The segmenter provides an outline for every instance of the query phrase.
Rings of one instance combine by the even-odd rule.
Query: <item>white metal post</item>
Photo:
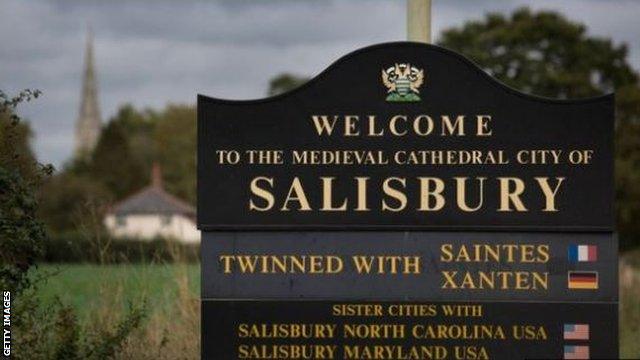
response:
[[[431,43],[431,0],[407,0],[407,36],[409,41]]]

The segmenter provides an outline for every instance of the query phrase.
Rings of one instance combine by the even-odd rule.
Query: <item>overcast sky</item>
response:
[[[103,121],[108,120],[123,103],[132,103],[137,107],[163,108],[167,103],[194,103],[197,92],[223,98],[244,99],[262,97],[272,76],[285,71],[314,76],[342,55],[361,47],[375,43],[402,40],[406,37],[405,0],[300,1],[232,0],[227,1],[163,0],[144,1],[104,0],[67,1],[61,0],[0,0],[0,88],[11,93],[24,88],[40,88],[45,95],[33,103],[21,107],[21,113],[29,119],[35,131],[34,145],[40,161],[61,165],[72,154],[74,126],[78,111],[83,55],[87,24],[91,24],[95,35],[95,50]],[[509,12],[525,4],[535,9],[554,9],[588,25],[591,34],[613,38],[617,42],[625,42],[630,46],[632,66],[640,70],[640,0],[483,0],[434,0],[434,34],[449,26],[458,26],[470,19],[479,19],[488,11]]]

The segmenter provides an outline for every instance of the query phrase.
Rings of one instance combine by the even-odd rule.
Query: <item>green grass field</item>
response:
[[[81,319],[85,319],[106,301],[113,298],[124,299],[121,305],[126,306],[127,302],[138,303],[144,299],[152,310],[164,310],[173,304],[178,293],[180,284],[176,280],[178,275],[185,275],[188,279],[188,287],[194,298],[199,298],[200,288],[200,264],[184,265],[144,264],[128,265],[110,265],[102,266],[86,264],[61,265],[45,264],[38,267],[39,274],[46,274],[46,278],[40,287],[39,292],[45,302],[59,299],[65,304],[72,305],[78,312]]]
[[[50,274],[40,288],[39,294],[46,301],[54,301],[57,297],[63,302],[76,308],[81,320],[90,321],[95,312],[104,311],[105,305],[126,306],[127,302],[138,303],[143,299],[147,299],[151,312],[157,314],[170,313],[168,308],[174,306],[182,286],[187,287],[187,291],[195,299],[199,299],[200,277],[200,264],[188,265],[168,265],[153,264],[149,265],[111,265],[107,266],[87,265],[40,265],[38,272],[42,274]],[[622,289],[620,310],[621,326],[620,334],[621,356],[625,358],[640,358],[640,296],[636,296],[640,289],[634,285],[629,289]]]

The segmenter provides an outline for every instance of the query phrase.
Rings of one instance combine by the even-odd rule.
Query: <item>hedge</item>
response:
[[[45,243],[43,255],[40,260],[44,262],[61,263],[139,263],[162,262],[199,262],[200,244],[187,244],[165,239],[144,240],[134,239],[128,239],[90,238],[78,233],[67,233],[63,234],[52,235]]]

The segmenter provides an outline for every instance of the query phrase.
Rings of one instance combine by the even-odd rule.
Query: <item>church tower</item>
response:
[[[101,121],[97,95],[97,81],[94,66],[93,41],[93,34],[89,29],[86,46],[85,55],[85,65],[83,74],[81,100],[78,118],[77,119],[75,133],[75,156],[81,158],[89,155],[97,143],[101,128]]]

